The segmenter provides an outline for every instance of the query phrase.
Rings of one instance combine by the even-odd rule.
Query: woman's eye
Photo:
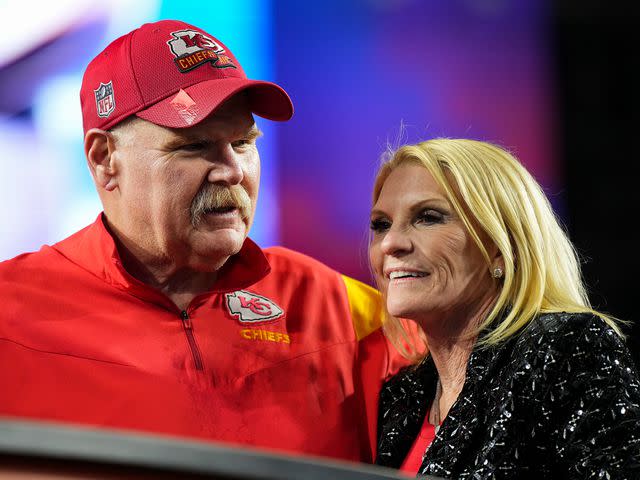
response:
[[[390,223],[388,220],[380,219],[374,219],[376,220],[372,220],[370,224],[370,228],[373,232],[378,233],[385,231],[390,227]]]
[[[421,211],[417,218],[418,223],[431,224],[442,223],[444,220],[444,215],[437,211],[429,209]]]

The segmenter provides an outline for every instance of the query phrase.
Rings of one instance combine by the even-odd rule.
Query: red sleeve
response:
[[[366,425],[366,438],[362,439],[363,457],[371,463],[375,459],[377,439],[378,399],[381,387],[386,380],[409,362],[401,356],[384,335],[382,325],[384,316],[381,297],[378,291],[367,285],[345,276],[343,276],[349,300],[351,316],[356,336],[359,340],[356,379],[359,386],[358,390],[362,396],[361,424]]]

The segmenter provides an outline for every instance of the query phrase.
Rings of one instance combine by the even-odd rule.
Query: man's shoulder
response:
[[[57,254],[48,246],[43,246],[39,251],[24,253],[6,261],[0,262],[0,302],[3,307],[0,313],[0,337],[7,338],[15,326],[10,327],[7,322],[27,321],[32,308],[46,295],[50,286],[59,284],[55,269],[57,262],[51,259]]]
[[[277,285],[279,292],[288,291],[295,292],[296,295],[303,291],[313,292],[321,295],[313,295],[314,300],[325,303],[330,302],[343,304],[345,319],[347,315],[351,318],[357,339],[363,339],[373,332],[381,328],[383,316],[383,310],[381,297],[378,291],[365,283],[342,274],[321,262],[306,255],[283,247],[271,247],[263,250],[272,268],[271,273],[265,281]]]
[[[264,252],[272,268],[272,275],[291,281],[312,281],[316,283],[329,283],[337,286],[346,293],[353,303],[353,299],[360,299],[357,304],[368,305],[364,309],[369,311],[374,308],[379,311],[381,307],[380,295],[377,290],[365,283],[340,273],[322,262],[302,253],[280,246],[265,248]]]
[[[60,262],[67,262],[65,250],[74,250],[85,234],[89,227],[86,227],[81,230],[58,242],[51,245],[45,244],[39,250],[20,254],[13,258],[0,262],[0,282],[10,281],[14,283],[17,281],[36,281],[45,278],[48,272],[58,272],[60,267]]]
[[[339,272],[320,261],[305,254],[280,246],[265,248],[264,253],[271,267],[271,275],[275,277],[281,277],[290,281],[296,281],[313,279],[316,282],[326,282],[342,284],[341,276]]]
[[[19,274],[23,276],[34,269],[46,268],[50,263],[51,256],[56,254],[49,245],[43,245],[40,250],[32,252],[27,252],[20,254],[13,258],[0,262],[0,281],[11,278]]]
[[[281,246],[273,246],[264,249],[264,252],[270,263],[279,265],[310,269],[314,269],[318,268],[333,272],[336,272],[321,261],[300,252]]]

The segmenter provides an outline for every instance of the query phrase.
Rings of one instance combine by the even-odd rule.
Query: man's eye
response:
[[[444,215],[440,212],[431,209],[427,209],[420,212],[417,218],[418,223],[430,224],[443,223],[444,219]]]
[[[191,143],[183,145],[178,149],[188,151],[192,152],[202,150],[207,147],[205,142],[193,142],[195,143]]]
[[[370,228],[372,231],[376,233],[380,233],[385,231],[389,229],[391,224],[388,220],[382,219],[375,219],[370,222]]]
[[[238,140],[232,143],[233,148],[241,148],[250,145],[252,142],[250,140],[246,139],[240,139],[242,140]]]

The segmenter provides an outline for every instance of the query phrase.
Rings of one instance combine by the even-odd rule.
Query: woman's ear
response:
[[[492,277],[499,279],[503,277],[505,272],[505,268],[503,255],[500,251],[496,249],[496,252],[492,260],[490,272]]]
[[[118,172],[114,158],[116,148],[114,136],[110,132],[95,128],[88,131],[85,136],[84,147],[88,165],[97,187],[109,191],[114,190],[117,186],[117,176]]]
[[[501,252],[498,249],[496,253],[494,256],[492,263],[493,267],[498,267],[502,269],[504,272],[504,259]]]

